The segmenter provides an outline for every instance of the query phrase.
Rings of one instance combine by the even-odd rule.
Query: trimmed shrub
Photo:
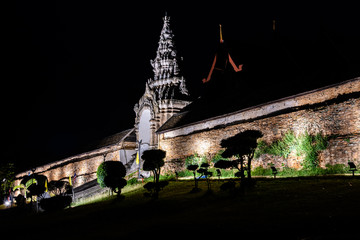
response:
[[[104,187],[108,187],[113,191],[120,193],[122,187],[126,186],[127,182],[124,178],[126,175],[126,169],[122,163],[118,161],[107,161],[100,164],[97,170],[97,180],[100,186],[104,188]]]

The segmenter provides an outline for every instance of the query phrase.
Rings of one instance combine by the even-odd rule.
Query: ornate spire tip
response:
[[[223,25],[219,24],[220,32],[220,43],[221,43],[225,42],[223,41],[222,30],[222,26]]]

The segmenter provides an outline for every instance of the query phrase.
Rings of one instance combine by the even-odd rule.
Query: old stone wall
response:
[[[351,135],[335,136],[331,136],[329,140],[327,149],[321,151],[318,157],[320,163],[320,167],[325,168],[327,164],[333,165],[338,164],[343,164],[346,166],[348,161],[353,161],[358,167],[360,164],[360,134],[349,134]],[[298,169],[302,167],[303,156],[297,156],[292,152],[286,159],[282,157],[274,156],[266,154],[262,155],[257,159],[254,160],[254,167],[258,166],[262,166],[266,169],[271,163],[278,169],[282,169],[284,167],[288,167]]]
[[[159,148],[167,151],[165,171],[181,170],[184,165],[184,158],[196,154],[204,156],[210,159],[221,150],[220,144],[221,140],[233,136],[238,133],[249,129],[260,130],[263,134],[263,141],[270,143],[281,138],[288,130],[300,135],[306,132],[312,134],[321,133],[329,137],[329,143],[327,149],[321,152],[319,156],[320,164],[323,168],[327,163],[332,164],[340,163],[345,164],[349,161],[353,161],[360,166],[360,77],[337,85],[320,89],[264,104],[222,116],[181,128],[164,132],[159,134]],[[96,171],[101,162],[112,160],[120,161],[120,151],[127,149],[135,149],[135,143],[121,143],[74,156],[36,168],[35,173],[46,175],[49,181],[62,179],[66,180],[76,173],[76,179],[73,183],[75,187],[96,179]],[[287,159],[268,155],[264,155],[252,162],[254,167],[260,165],[267,167],[270,162],[280,168],[284,166],[300,168],[302,158],[291,153]],[[24,172],[17,175],[17,183],[29,172]]]
[[[99,149],[89,152],[81,154],[76,155],[65,159],[41,166],[36,167],[35,173],[39,174],[44,175],[49,179],[47,181],[68,180],[70,175],[72,177],[72,181],[74,188],[82,185],[97,178],[96,173],[98,166],[104,161],[120,161],[120,151],[124,151],[121,147],[129,147],[128,144],[123,144],[120,146],[116,145]],[[16,184],[19,184],[23,176],[28,174],[28,172],[19,173],[16,177],[18,178]],[[76,178],[73,177],[76,172]]]
[[[283,109],[268,114],[265,110],[263,115],[258,115],[255,117],[220,125],[200,131],[196,131],[186,134],[177,134],[183,130],[178,128],[176,134],[169,132],[160,134],[160,148],[167,152],[167,164],[165,168],[169,171],[173,171],[176,166],[182,163],[180,160],[195,154],[204,155],[210,159],[221,150],[220,144],[221,140],[232,136],[240,132],[252,129],[261,131],[265,137],[262,138],[267,144],[279,139],[289,131],[299,134],[305,133],[314,134],[321,132],[322,134],[330,137],[328,148],[322,152],[319,157],[322,166],[328,163],[332,164],[339,163],[346,164],[349,160],[354,161],[360,165],[360,82],[358,78],[354,81],[328,88],[310,92],[301,96],[296,96],[297,106]],[[271,162],[279,167],[286,166],[297,168],[301,167],[301,157],[289,155],[288,159],[282,159],[267,155],[263,155],[258,159],[254,161],[254,166],[261,165],[265,167]],[[255,108],[243,112],[244,115],[252,115],[252,111],[259,111]],[[286,99],[282,104],[287,106],[287,102],[294,102],[295,97]],[[267,109],[267,105],[263,105],[262,108]],[[274,105],[274,102],[268,105]],[[206,121],[202,124],[206,125]],[[190,129],[190,126],[185,127]],[[225,116],[229,118],[232,116]]]

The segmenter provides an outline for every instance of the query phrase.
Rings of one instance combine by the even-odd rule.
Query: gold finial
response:
[[[220,30],[220,40],[221,44],[223,41],[222,32],[222,28],[221,24],[219,24]]]

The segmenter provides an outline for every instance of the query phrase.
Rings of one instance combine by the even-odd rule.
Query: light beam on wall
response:
[[[210,148],[210,143],[209,141],[205,141],[200,139],[196,139],[194,146],[194,152],[195,152],[200,155],[204,155],[209,152]]]

